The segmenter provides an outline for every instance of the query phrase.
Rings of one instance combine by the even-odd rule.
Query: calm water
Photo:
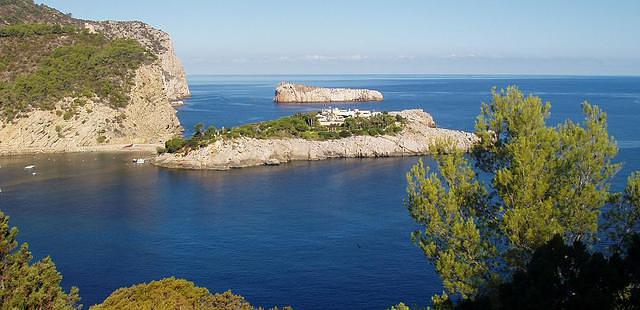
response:
[[[301,162],[275,167],[261,167],[228,171],[177,171],[130,164],[136,154],[71,154],[0,158],[0,209],[10,215],[12,224],[20,227],[20,240],[29,242],[36,257],[51,255],[65,277],[64,284],[79,286],[85,305],[96,304],[117,288],[173,275],[189,279],[214,291],[232,289],[257,305],[291,304],[298,309],[382,309],[400,301],[425,305],[432,294],[441,291],[441,283],[430,265],[410,240],[410,232],[416,228],[402,204],[405,191],[404,174],[418,158],[332,160],[320,162]],[[610,130],[621,146],[619,160],[626,164],[614,181],[619,190],[630,171],[640,169],[640,78],[410,76],[197,76],[190,79],[193,96],[178,112],[185,127],[191,128],[198,122],[226,127],[319,108],[311,106],[282,107],[272,103],[273,87],[281,80],[307,82],[322,86],[366,87],[380,89],[387,96],[384,102],[357,105],[365,109],[390,110],[420,107],[432,113],[439,126],[471,130],[481,102],[488,100],[490,87],[515,84],[552,102],[552,122],[567,118],[580,120],[580,102],[586,99],[603,107],[609,115]],[[36,177],[22,169],[27,164],[37,164]]]

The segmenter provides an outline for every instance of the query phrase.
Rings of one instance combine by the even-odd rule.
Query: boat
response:
[[[134,163],[139,164],[143,164],[145,163],[145,159],[139,158],[140,159],[135,159],[134,157],[133,161]]]
[[[35,168],[37,166],[33,165],[27,165],[29,166],[25,166],[24,169],[26,170],[30,170]]]

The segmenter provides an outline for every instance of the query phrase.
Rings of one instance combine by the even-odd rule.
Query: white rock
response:
[[[280,83],[275,92],[274,101],[280,103],[316,103],[339,102],[354,102],[377,101],[382,101],[383,97],[382,93],[378,91],[365,89],[333,88],[325,88],[289,83]]]

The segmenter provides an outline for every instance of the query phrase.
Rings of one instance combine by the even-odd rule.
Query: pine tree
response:
[[[464,299],[473,299],[478,293],[496,286],[515,272],[524,270],[534,251],[558,234],[567,242],[578,241],[591,242],[596,239],[603,207],[609,202],[616,201],[610,223],[614,227],[620,227],[621,219],[627,220],[626,227],[637,227],[640,210],[640,174],[630,177],[627,194],[619,195],[610,193],[610,181],[621,165],[612,162],[618,151],[615,141],[608,133],[605,112],[586,102],[582,104],[585,118],[581,124],[568,121],[556,126],[548,126],[546,122],[550,115],[551,104],[531,95],[525,96],[517,87],[509,87],[504,91],[492,90],[492,101],[488,104],[483,103],[476,125],[476,133],[480,141],[469,156],[443,142],[435,145],[432,152],[438,168],[435,172],[420,161],[407,175],[408,195],[405,204],[413,218],[423,227],[413,234],[413,239],[436,268],[448,293],[434,298],[438,301],[446,300],[449,295],[459,295]]]
[[[32,256],[27,244],[22,244],[19,248],[16,239],[18,231],[15,227],[9,228],[9,217],[0,211],[0,309],[78,309],[79,296],[77,288],[73,287],[69,293],[65,293],[60,285],[62,278],[61,274],[57,271],[54,262],[48,257],[32,264]]]

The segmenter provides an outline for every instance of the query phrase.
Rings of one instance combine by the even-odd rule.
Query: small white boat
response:
[[[37,166],[33,165],[27,165],[29,166],[25,166],[24,169],[27,170],[33,169]]]
[[[145,163],[145,159],[139,158],[140,159],[135,159],[134,157],[133,161],[134,163],[139,164],[143,164]]]

